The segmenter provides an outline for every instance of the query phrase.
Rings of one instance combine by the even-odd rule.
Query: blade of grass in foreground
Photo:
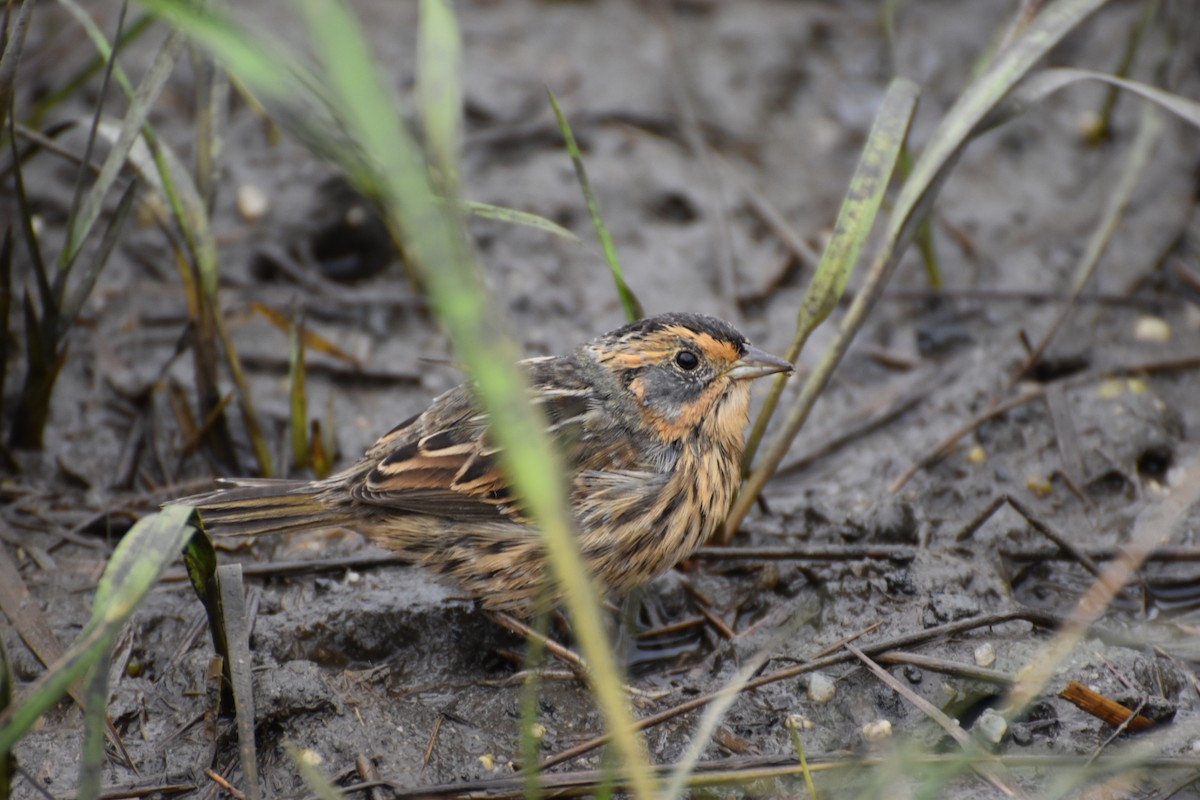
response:
[[[249,650],[249,631],[245,605],[245,597],[241,563],[218,565],[216,572],[223,626],[227,636],[228,653],[224,654],[228,660],[236,718],[239,752],[247,800],[259,800],[261,793],[258,776],[255,731],[256,716],[251,672],[252,662]]]
[[[833,233],[802,302],[797,318],[795,336],[784,358],[794,363],[813,331],[828,317],[844,293],[845,287],[856,265],[862,248],[874,224],[884,194],[894,172],[916,107],[920,89],[911,80],[900,78],[891,83],[879,109],[839,212]],[[747,473],[789,376],[781,375],[774,380],[771,391],[748,439],[742,469]]]
[[[520,355],[482,285],[461,221],[431,191],[427,167],[412,136],[402,125],[391,98],[383,88],[361,31],[344,6],[331,0],[307,0],[300,5],[329,87],[326,93],[354,146],[328,132],[327,152],[345,167],[362,165],[365,152],[373,174],[356,176],[380,188],[389,223],[413,263],[421,270],[434,305],[476,381],[481,399],[491,418],[505,468],[546,540],[550,566],[564,593],[578,639],[591,666],[591,679],[624,767],[630,771],[634,795],[648,798],[654,794],[652,777],[622,689],[620,674],[604,633],[596,591],[577,550],[563,483],[555,478],[564,474],[529,397],[523,377],[512,365]],[[287,66],[292,60],[260,58],[272,45],[253,39],[209,9],[167,0],[145,0],[145,4],[182,28],[225,60],[232,74],[256,90],[281,102],[296,102],[295,91],[311,99],[313,88],[298,82]]]
[[[22,702],[0,712],[0,753],[9,752],[17,740],[79,680],[112,646],[121,628],[168,565],[178,557],[184,544],[195,531],[192,523],[194,510],[186,507],[174,506],[139,520],[122,539],[113,554],[97,588],[92,619],[59,660],[37,679]]]
[[[726,521],[725,538],[730,539],[786,453],[831,375],[878,299],[899,260],[969,141],[975,136],[987,117],[1055,44],[1109,0],[1056,0],[1047,4],[1033,21],[969,84],[939,124],[899,193],[886,227],[880,249],[875,256],[861,292],[855,298],[840,325],[833,343],[805,384],[776,439],[746,481]]]
[[[435,199],[417,145],[400,121],[390,97],[384,92],[361,31],[342,4],[310,0],[302,5],[316,49],[326,68],[347,127],[364,151],[378,159],[379,185],[384,188],[389,220],[424,277],[432,300],[478,386],[479,393],[492,418],[492,426],[507,471],[546,539],[550,564],[564,594],[579,639],[592,669],[592,682],[623,761],[634,774],[633,793],[646,799],[654,795],[650,775],[621,684],[620,674],[604,632],[595,585],[582,563],[567,506],[565,484],[556,477],[564,473],[545,433],[545,422],[534,412],[523,376],[511,366],[519,353],[486,294],[460,218]],[[448,147],[431,147],[434,154],[451,152]],[[451,171],[447,165],[437,165],[442,175]]]
[[[417,85],[426,145],[430,152],[429,161],[438,168],[433,174],[434,184],[444,196],[452,197],[458,195],[459,179],[459,156],[462,136],[461,39],[454,15],[448,4],[439,0],[421,0],[418,39]]]
[[[106,709],[108,694],[108,686],[113,654],[111,646],[102,651],[85,680],[84,736],[79,768],[79,776],[77,788],[77,800],[97,800],[101,794],[105,756],[105,735],[107,719]]]
[[[619,296],[629,321],[634,321],[644,316],[644,310],[640,302],[626,282],[612,238],[600,214],[598,203],[592,188],[574,135],[552,92],[547,89],[547,94],[562,133],[579,182],[611,272]]]

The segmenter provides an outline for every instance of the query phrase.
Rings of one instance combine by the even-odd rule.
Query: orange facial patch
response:
[[[682,340],[692,343],[710,360],[719,366],[735,362],[741,355],[738,349],[734,344],[724,340],[718,339],[705,332],[699,332],[680,326],[667,326],[661,330],[661,335],[677,341]]]

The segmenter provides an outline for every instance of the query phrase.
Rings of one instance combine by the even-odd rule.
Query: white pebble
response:
[[[237,189],[236,202],[239,213],[243,220],[247,222],[254,222],[266,215],[270,207],[270,201],[264,190],[254,184],[243,184]]]
[[[816,727],[812,720],[799,714],[790,714],[787,718],[787,724],[789,728],[793,728],[797,730],[811,730]]]
[[[989,667],[996,662],[996,655],[994,646],[990,643],[983,643],[974,650],[974,659],[977,665],[981,667]]]
[[[973,730],[980,734],[986,741],[996,744],[1000,742],[1007,731],[1007,723],[1003,716],[991,708],[984,710],[973,726]]]
[[[872,742],[878,742],[890,738],[892,734],[892,725],[888,719],[879,719],[862,725],[862,734],[867,741]]]
[[[1161,318],[1152,316],[1142,316],[1138,320],[1135,327],[1135,338],[1140,341],[1159,342],[1168,342],[1171,338],[1171,329],[1169,324]]]
[[[826,703],[834,698],[836,691],[835,682],[828,676],[822,673],[817,672],[811,674],[808,681],[807,692],[808,699],[816,703]]]

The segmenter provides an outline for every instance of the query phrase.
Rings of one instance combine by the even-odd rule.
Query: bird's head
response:
[[[639,320],[602,336],[584,346],[591,356],[613,375],[615,382],[639,410],[643,424],[663,442],[679,441],[700,432],[740,442],[748,416],[749,380],[794,369],[790,363],[752,346],[745,337],[730,324],[715,317],[684,313],[671,313]]]

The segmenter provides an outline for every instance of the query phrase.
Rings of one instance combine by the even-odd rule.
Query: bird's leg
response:
[[[499,611],[486,612],[495,622],[529,641],[538,643],[548,651],[569,665],[582,676],[587,673],[588,667],[583,658],[572,650],[539,632],[507,613]]]
[[[639,588],[631,591],[623,599],[619,608],[609,618],[611,627],[610,631],[615,650],[625,669],[632,668],[638,647],[637,639],[639,615],[642,607],[643,591]]]
[[[579,654],[537,631],[514,617],[504,612],[490,611],[485,613],[500,625],[530,641],[538,643],[551,653],[565,662],[582,678],[586,678],[589,671],[587,663]],[[658,700],[671,692],[651,692],[639,689],[628,684],[624,684],[623,689],[632,697],[641,700]]]

